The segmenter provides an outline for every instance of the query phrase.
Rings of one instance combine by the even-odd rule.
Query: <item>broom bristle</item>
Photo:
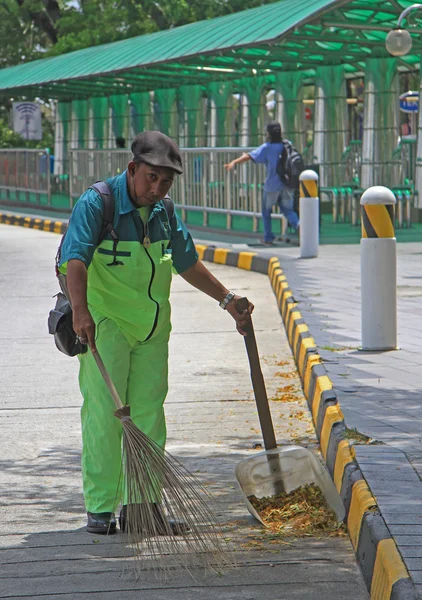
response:
[[[123,489],[127,508],[125,529],[129,542],[133,544],[138,574],[143,570],[150,567],[165,578],[167,572],[175,568],[182,568],[194,575],[198,568],[219,572],[233,562],[228,546],[224,539],[214,511],[215,501],[200,481],[187,471],[178,460],[165,451],[139,429],[130,418],[130,407],[126,406],[114,413],[123,424]],[[168,519],[184,523],[184,528],[175,533]]]

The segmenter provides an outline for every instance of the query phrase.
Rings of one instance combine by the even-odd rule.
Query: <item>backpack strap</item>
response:
[[[117,247],[119,240],[118,235],[114,228],[115,204],[115,200],[113,194],[108,185],[105,181],[99,181],[88,188],[96,191],[101,196],[103,203],[103,221],[102,228],[97,241],[96,246],[99,246],[108,233],[113,241],[113,261],[106,266],[112,266],[123,265],[123,262],[117,260]]]
[[[171,222],[173,218],[175,210],[175,208],[173,200],[167,195],[162,201],[166,211],[169,225],[169,226],[171,230]],[[168,245],[168,249],[171,249],[171,238]]]
[[[169,224],[170,224],[173,218],[175,210],[174,203],[172,199],[167,195],[162,201],[166,210]]]

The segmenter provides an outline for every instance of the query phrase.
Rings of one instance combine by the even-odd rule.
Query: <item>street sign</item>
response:
[[[13,102],[13,130],[27,140],[42,140],[42,125],[40,105],[34,102]]]
[[[399,98],[400,102],[400,111],[407,113],[417,113],[419,110],[419,92],[408,91],[403,94],[401,94]]]

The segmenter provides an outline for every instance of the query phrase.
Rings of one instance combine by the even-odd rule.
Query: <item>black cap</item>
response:
[[[267,125],[267,132],[271,134],[273,133],[276,134],[280,134],[281,136],[281,126],[279,122],[275,121],[270,121]]]
[[[179,149],[176,143],[166,135],[158,131],[147,131],[137,134],[133,140],[131,148],[134,161],[140,160],[152,166],[169,168],[180,174],[183,172],[182,163]]]

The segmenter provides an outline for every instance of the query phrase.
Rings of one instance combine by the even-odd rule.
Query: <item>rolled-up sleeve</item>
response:
[[[178,273],[183,273],[197,262],[199,256],[197,252],[191,235],[184,224],[175,212],[171,221],[171,241],[173,266]]]
[[[73,209],[68,228],[65,235],[61,249],[60,255],[59,268],[60,272],[66,273],[68,261],[74,259],[80,260],[89,268],[102,227],[103,213],[103,206],[101,197],[93,190],[89,190],[82,195]]]
[[[264,144],[249,153],[249,155],[254,162],[256,163],[265,164],[267,161],[267,154],[266,150],[267,148],[267,144]]]

